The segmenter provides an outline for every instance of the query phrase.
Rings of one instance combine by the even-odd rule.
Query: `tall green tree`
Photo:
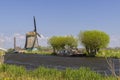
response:
[[[58,50],[63,49],[66,47],[64,46],[69,46],[70,48],[77,47],[78,43],[77,39],[72,36],[54,36],[50,38],[48,42],[53,48],[53,51],[55,54]]]
[[[69,46],[71,48],[75,47],[75,49],[78,45],[78,40],[73,36],[66,36],[65,39],[66,40],[65,45]]]
[[[96,54],[100,49],[100,48],[104,48],[107,47],[108,44],[110,39],[109,36],[109,35],[104,32],[96,30],[90,30],[92,31],[88,31],[80,32],[79,35],[79,40],[86,49],[87,53],[92,56],[95,56]]]

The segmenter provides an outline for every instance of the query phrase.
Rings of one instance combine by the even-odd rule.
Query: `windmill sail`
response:
[[[37,32],[36,27],[36,23],[35,16],[33,17],[34,19],[34,31]]]
[[[37,36],[41,37],[39,33],[37,32],[36,23],[35,16],[33,16],[34,20],[34,32],[36,32]]]

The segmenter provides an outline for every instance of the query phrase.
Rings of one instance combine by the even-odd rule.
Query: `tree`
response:
[[[67,36],[65,37],[66,43],[65,45],[69,46],[71,48],[75,47],[75,49],[78,45],[78,40],[72,36]]]
[[[75,47],[77,47],[78,44],[77,39],[72,36],[54,36],[50,38],[48,42],[53,48],[53,53],[56,53],[57,51],[65,48],[65,46],[68,46],[72,48]]]
[[[110,39],[109,40],[109,35],[104,32],[96,30],[91,30],[93,31],[88,31],[80,32],[79,35],[79,40],[86,49],[87,53],[92,56],[95,56],[96,54],[100,49],[100,48],[104,48],[107,47],[108,44]]]

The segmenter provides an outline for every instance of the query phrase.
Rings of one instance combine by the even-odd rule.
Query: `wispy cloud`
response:
[[[24,48],[25,42],[25,35],[24,34],[16,33],[10,36],[8,36],[4,34],[0,34],[0,47],[7,48],[13,48],[14,38],[15,36],[17,41],[17,46]],[[110,35],[110,40],[109,47],[120,47],[120,35],[112,35],[111,37]],[[47,42],[48,42],[49,37],[47,37],[41,34],[41,37],[38,38],[39,42],[39,45],[42,46],[48,46]]]
[[[0,46],[3,47],[5,40],[2,38],[0,38]]]
[[[14,36],[15,37],[19,39],[25,39],[25,35],[19,33],[15,33]]]
[[[120,47],[120,35],[111,35],[110,38],[110,42],[109,47]]]
[[[41,37],[37,38],[39,39],[39,44],[42,46],[48,46],[47,41],[48,41],[48,37],[45,36],[41,34]]]
[[[5,41],[10,42],[10,39],[2,34],[0,34],[0,47],[5,48],[5,44],[7,42]]]

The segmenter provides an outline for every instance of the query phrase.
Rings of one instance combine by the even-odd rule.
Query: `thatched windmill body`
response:
[[[26,33],[26,40],[25,45],[25,49],[29,50],[33,50],[33,49],[38,47],[39,45],[38,41],[38,37],[40,37],[40,34],[37,32],[36,23],[35,17],[33,17],[34,19],[34,30],[30,32]]]

